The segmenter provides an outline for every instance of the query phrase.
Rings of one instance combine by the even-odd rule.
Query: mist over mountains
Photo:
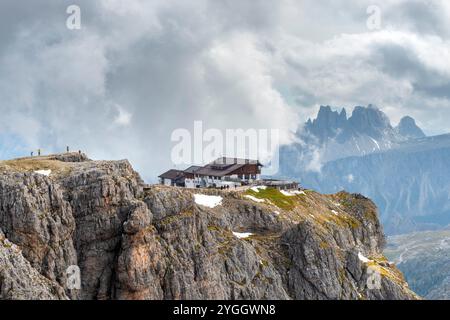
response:
[[[398,234],[416,231],[438,229],[450,224],[450,207],[448,203],[450,186],[447,167],[450,160],[450,135],[426,137],[413,118],[405,116],[396,127],[392,126],[388,117],[375,106],[370,105],[366,107],[356,107],[349,118],[345,109],[339,112],[328,106],[320,108],[316,119],[307,121],[303,129],[297,133],[300,142],[283,147],[280,154],[281,164],[281,175],[298,179],[303,186],[325,193],[332,193],[343,189],[353,192],[359,192],[373,199],[379,208],[382,221],[387,234]]]

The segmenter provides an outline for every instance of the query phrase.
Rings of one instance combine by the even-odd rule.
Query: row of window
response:
[[[247,180],[251,180],[249,179],[256,180],[257,176],[258,175],[242,175],[242,179]],[[229,177],[223,177],[211,176],[207,176],[208,179],[213,180],[226,180],[226,178],[231,178]],[[197,176],[194,178],[202,178],[202,176]],[[241,178],[241,176],[236,177],[239,178]]]

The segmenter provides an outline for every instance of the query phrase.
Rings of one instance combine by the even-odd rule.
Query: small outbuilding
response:
[[[185,183],[186,175],[184,171],[172,169],[162,174],[158,177],[160,181],[160,184],[168,186],[172,186],[185,187]]]

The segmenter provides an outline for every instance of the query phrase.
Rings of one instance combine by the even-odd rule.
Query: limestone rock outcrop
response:
[[[273,190],[231,192],[207,190],[193,190],[145,185],[128,161],[93,161],[75,154],[20,159],[0,162],[0,299],[298,299],[418,299],[408,287],[400,272],[381,255],[384,239],[374,203],[364,197],[343,192],[328,197],[309,190],[288,195]],[[198,193],[223,197],[222,204],[212,208],[196,203],[193,196]],[[72,265],[80,268],[81,289],[68,287],[68,269]],[[377,286],[370,285],[375,274]]]

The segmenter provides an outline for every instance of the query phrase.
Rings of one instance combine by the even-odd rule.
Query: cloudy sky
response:
[[[219,1],[193,0],[94,0],[65,1],[43,0],[1,0],[0,8],[0,158],[6,158],[28,154],[40,147],[46,152],[63,151],[66,145],[85,151],[94,159],[117,159],[128,158],[147,180],[151,181],[161,171],[171,167],[172,132],[178,128],[192,129],[195,120],[202,120],[204,128],[230,129],[235,128],[280,129],[280,143],[288,143],[297,127],[316,112],[320,104],[351,108],[356,105],[376,104],[389,115],[394,124],[404,115],[412,115],[428,134],[450,133],[450,2],[446,0],[387,0],[383,1],[349,0],[223,0]],[[77,4],[81,10],[81,30],[67,29],[67,6]],[[380,24],[373,24],[374,11],[368,8],[374,4],[379,8]]]

